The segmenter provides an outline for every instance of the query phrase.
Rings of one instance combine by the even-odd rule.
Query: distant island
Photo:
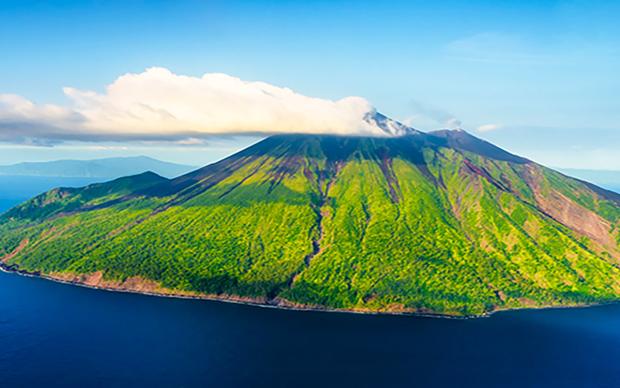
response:
[[[579,178],[579,179],[594,183],[600,186],[620,193],[620,171],[612,170],[599,170],[577,169],[562,168],[557,170],[569,176]]]
[[[166,162],[144,156],[126,157],[81,160],[60,160],[44,162],[28,162],[4,166],[0,166],[0,213],[39,194],[58,186],[73,187],[79,187],[95,183],[99,183],[130,175],[134,175],[149,171],[171,178],[184,174],[194,169],[196,167]]]
[[[620,300],[620,195],[550,169],[496,147],[461,130],[424,133],[400,125],[398,137],[387,132],[397,124],[384,117],[372,118],[386,129],[385,137],[275,135],[219,162],[172,179],[150,172],[80,188],[56,188],[10,210],[0,217],[0,256],[4,268],[97,287],[148,293],[229,300],[291,308],[473,316],[514,308],[582,305]]]
[[[0,175],[21,176],[54,177],[83,178],[105,178],[109,179],[151,171],[163,176],[172,178],[193,170],[193,166],[179,164],[162,161],[146,156],[106,158],[87,160],[60,160],[45,162],[26,162],[10,165],[0,166]]]

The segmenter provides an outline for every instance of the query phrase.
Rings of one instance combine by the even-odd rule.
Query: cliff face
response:
[[[431,134],[409,131],[405,136],[380,138],[291,135],[271,137],[233,156],[173,180],[147,173],[81,189],[55,189],[11,210],[0,220],[0,253],[7,265],[73,279],[93,273],[110,284],[148,283],[150,288],[183,294],[219,296],[281,305],[372,311],[478,314],[500,309],[530,306],[567,305],[617,300],[620,296],[619,243],[620,195],[568,177],[507,152],[462,131],[444,131]]]

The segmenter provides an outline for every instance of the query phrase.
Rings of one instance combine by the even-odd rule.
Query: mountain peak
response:
[[[380,129],[384,134],[391,136],[401,136],[422,133],[417,130],[403,124],[384,115],[380,113],[375,111],[376,112],[370,112],[365,115],[364,120],[366,123],[370,124],[375,127]]]

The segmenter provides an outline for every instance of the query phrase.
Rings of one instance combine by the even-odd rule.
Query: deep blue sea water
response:
[[[223,387],[305,387],[355,386],[360,387],[466,386],[485,387],[619,387],[620,380],[620,304],[588,308],[505,312],[488,318],[457,320],[403,316],[379,316],[318,312],[289,311],[207,301],[175,299],[95,290],[0,272],[0,386],[200,386]]]

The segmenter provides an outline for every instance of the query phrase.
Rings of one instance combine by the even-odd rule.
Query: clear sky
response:
[[[348,96],[362,96],[381,112],[423,130],[460,126],[497,144],[551,166],[608,169],[620,169],[620,22],[620,1],[305,1],[54,1],[0,0],[0,94],[21,96],[35,104],[71,105],[63,86],[105,94],[105,88],[127,72],[139,74],[152,67],[167,68],[172,74],[199,77],[206,73],[224,73],[234,77],[289,88],[302,95],[337,101]],[[21,141],[21,126],[9,126],[0,113],[0,164],[23,161],[144,154],[176,162],[204,164],[257,140],[257,136],[211,137],[203,143],[81,138],[75,136],[43,146]]]

